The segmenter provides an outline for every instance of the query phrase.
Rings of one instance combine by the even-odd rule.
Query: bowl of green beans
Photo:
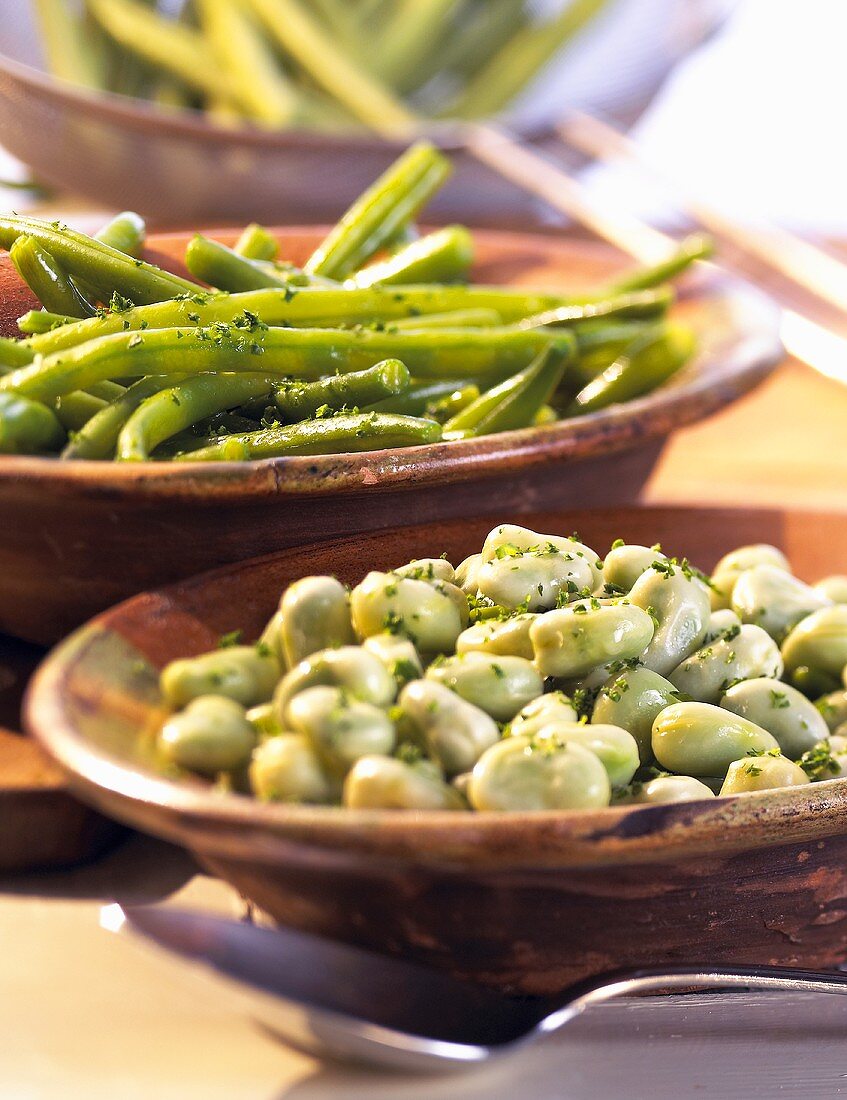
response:
[[[173,223],[198,223],[213,219],[328,220],[392,160],[412,133],[428,132],[457,155],[458,178],[439,200],[439,215],[483,222],[537,218],[533,202],[464,155],[463,127],[475,121],[501,115],[524,136],[538,136],[567,105],[603,111],[625,122],[637,116],[677,59],[714,28],[727,6],[724,0],[692,0],[681,9],[673,0],[378,0],[194,0],[156,4],[150,0],[37,0],[16,4],[4,22],[0,78],[0,122],[5,146],[32,167],[37,179],[115,207],[127,205]]]
[[[223,240],[199,233],[145,240],[143,219],[124,212],[91,238],[64,225],[16,215],[0,216],[0,245],[9,250],[7,301],[15,306],[27,285],[42,305],[7,323],[19,336],[0,338],[0,495],[13,529],[3,548],[11,567],[0,576],[0,629],[35,640],[53,640],[95,611],[143,587],[309,538],[377,527],[406,516],[481,513],[500,507],[505,494],[526,510],[541,498],[576,504],[602,484],[605,499],[631,500],[671,431],[714,410],[755,385],[781,357],[774,309],[759,293],[710,271],[708,240],[692,236],[657,267],[617,272],[604,251],[540,238],[476,232],[459,225],[419,230],[417,214],[450,172],[449,161],[430,143],[417,143],[377,180],[330,230],[271,232],[255,223]]]
[[[847,519],[845,515],[680,508],[549,512],[499,523],[477,518],[403,528],[280,552],[135,598],[97,618],[60,645],[37,674],[27,704],[27,724],[67,770],[80,795],[111,815],[182,844],[280,922],[415,958],[475,980],[522,992],[550,993],[592,973],[618,967],[707,961],[832,966],[844,953],[843,922],[825,919],[844,894],[847,815]]]

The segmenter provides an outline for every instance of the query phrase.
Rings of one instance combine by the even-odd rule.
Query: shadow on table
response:
[[[67,869],[0,876],[0,894],[59,899],[116,901],[129,904],[147,904],[159,901],[181,889],[200,871],[188,851],[140,834],[128,834],[124,841],[93,862]]]

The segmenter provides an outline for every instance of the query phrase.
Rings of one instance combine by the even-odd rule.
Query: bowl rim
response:
[[[217,579],[304,555],[311,558],[331,548],[335,552],[366,539],[385,538],[390,533],[383,531],[317,542],[228,565],[129,599],[91,619],[52,650],[30,681],[24,702],[24,724],[68,774],[72,787],[103,811],[209,854],[242,860],[273,862],[293,858],[298,849],[391,862],[433,863],[457,869],[474,865],[502,871],[541,866],[553,868],[650,863],[697,856],[702,859],[789,843],[805,843],[847,831],[847,778],[837,778],[808,785],[687,802],[652,805],[619,805],[600,809],[511,813],[379,810],[352,810],[339,807],[262,803],[248,795],[216,793],[205,786],[172,780],[140,769],[86,740],[63,705],[64,686],[88,648],[120,633],[121,616],[134,611],[166,630],[169,610],[181,591],[206,587]],[[657,504],[613,509],[624,514],[660,510],[666,516],[699,514],[703,520],[734,513],[750,515],[751,509]],[[826,515],[847,523],[847,512],[790,509],[792,515]],[[774,515],[771,508],[751,510]]]
[[[239,462],[180,463],[165,462],[121,463],[112,461],[58,460],[51,457],[0,455],[0,480],[24,485],[48,481],[55,490],[65,487],[97,493],[130,489],[146,497],[193,500],[214,491],[216,499],[255,499],[306,494],[316,496],[381,487],[401,488],[445,484],[465,479],[469,466],[477,476],[492,477],[515,466],[582,457],[601,451],[608,454],[669,435],[678,428],[699,421],[752,389],[776,367],[786,353],[779,336],[779,308],[768,295],[735,274],[708,272],[690,279],[686,296],[708,298],[715,288],[722,288],[728,300],[744,303],[756,317],[756,330],[742,334],[708,371],[690,377],[689,367],[668,384],[643,397],[578,418],[472,439],[349,454],[281,457]],[[509,230],[477,229],[473,233],[481,242],[517,250],[529,246],[544,255],[585,256],[598,261],[615,255],[613,248],[601,242]],[[320,226],[286,226],[273,228],[277,234],[321,236]],[[150,235],[149,246],[184,239],[186,231]],[[224,237],[227,230],[214,231]]]

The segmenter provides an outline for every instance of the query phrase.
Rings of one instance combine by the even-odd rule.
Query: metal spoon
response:
[[[101,910],[101,925],[113,932],[136,934],[250,988],[249,1007],[259,1011],[263,1023],[286,1042],[311,1052],[417,1071],[441,1071],[478,1065],[500,1058],[568,1024],[588,1007],[619,997],[685,990],[772,990],[847,993],[847,975],[776,967],[686,967],[618,972],[581,982],[550,998],[509,996],[450,977],[432,969],[288,929],[271,929],[167,907],[120,907],[112,904]]]

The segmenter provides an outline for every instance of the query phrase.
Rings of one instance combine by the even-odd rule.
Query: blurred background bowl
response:
[[[164,224],[245,220],[311,222],[334,218],[395,158],[407,142],[362,134],[330,134],[296,130],[269,132],[245,126],[234,128],[213,123],[197,111],[165,108],[123,96],[90,92],[46,74],[30,1],[9,4],[0,28],[0,133],[4,147],[27,164],[40,181],[116,209],[133,208]],[[569,107],[604,113],[627,125],[639,116],[677,62],[715,30],[732,7],[732,0],[610,0],[609,6],[522,91],[505,120],[528,140],[544,142],[553,120]],[[477,224],[526,224],[544,219],[540,205],[465,154],[461,124],[429,125],[424,131],[455,156],[455,176],[430,208],[434,220],[455,219]]]

